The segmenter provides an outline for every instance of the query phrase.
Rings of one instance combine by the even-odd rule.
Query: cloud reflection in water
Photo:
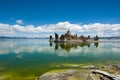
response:
[[[68,57],[69,56],[77,56],[83,54],[88,54],[88,53],[96,55],[101,54],[113,53],[117,53],[120,52],[119,47],[120,49],[120,43],[103,43],[105,42],[97,43],[93,43],[89,44],[91,43],[79,44],[66,44],[68,43],[62,44],[60,44],[50,43],[50,45],[47,39],[9,39],[7,40],[0,40],[0,54],[2,55],[12,53],[18,54],[27,53],[37,53],[35,52],[42,54],[55,54],[55,55]]]

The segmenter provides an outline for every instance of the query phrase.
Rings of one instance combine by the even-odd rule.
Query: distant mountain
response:
[[[99,39],[120,39],[120,37],[99,37]]]
[[[37,37],[14,37],[4,36],[0,36],[0,39],[49,39],[49,37],[43,37],[45,38]],[[99,39],[120,39],[120,37],[99,37]],[[93,36],[92,39],[94,38]]]
[[[45,38],[35,37],[14,37],[4,36],[0,36],[0,39],[47,39],[49,38]]]
[[[99,37],[99,39],[109,39],[107,40],[112,39],[120,39],[120,37]],[[90,38],[93,39],[94,39],[94,37]]]

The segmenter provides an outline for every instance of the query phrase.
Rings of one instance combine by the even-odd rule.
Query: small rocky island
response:
[[[75,43],[73,42],[78,43],[84,43],[89,42],[87,43],[94,42],[98,42],[99,39],[97,35],[93,38],[95,39],[90,38],[90,35],[87,36],[89,37],[84,37],[83,35],[79,36],[76,35],[78,34],[72,35],[69,30],[64,34],[63,33],[60,37],[56,32],[55,35],[55,39],[54,41],[51,35],[50,36],[50,42],[54,42],[53,41],[56,43],[70,42],[71,42]]]

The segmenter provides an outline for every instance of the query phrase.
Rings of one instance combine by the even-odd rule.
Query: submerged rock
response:
[[[81,68],[88,69],[99,69],[99,67],[95,65],[90,65],[92,66],[85,66]]]
[[[67,65],[69,69],[53,70],[46,73],[37,78],[37,80],[120,80],[120,75],[119,73],[120,69],[120,65],[116,64],[110,64],[112,65],[103,66],[93,65],[89,66],[73,65]],[[112,72],[111,74],[111,70],[115,71],[116,72]],[[64,66],[66,65],[62,65],[62,67]],[[71,68],[73,69],[70,69]]]
[[[48,72],[39,77],[38,80],[92,80],[90,77],[89,75],[88,77],[89,72],[88,71],[86,72],[87,71],[73,70],[65,70],[61,71],[58,71],[54,73],[52,72]],[[88,79],[88,78],[89,78],[90,79]]]

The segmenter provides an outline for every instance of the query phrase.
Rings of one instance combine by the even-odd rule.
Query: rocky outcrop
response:
[[[93,41],[90,37],[90,35],[87,36],[89,37],[84,37],[83,35],[79,36],[76,35],[78,34],[72,35],[71,34],[69,30],[64,34],[62,34],[59,38],[59,36],[56,32],[55,34],[55,38],[54,42],[58,43],[63,42],[84,42],[82,43],[89,42],[93,42]],[[96,36],[94,39],[94,41],[98,41],[99,39],[97,35]]]
[[[89,70],[91,71],[83,70],[63,70],[61,71],[59,70],[55,72],[48,72],[37,78],[37,80],[120,80],[120,75],[117,75],[111,74],[107,72],[99,70]]]
[[[50,38],[49,42],[52,43],[53,41],[53,39],[51,35],[50,34]]]
[[[89,78],[88,74],[89,72],[82,72],[78,70],[63,70],[63,71],[59,71],[55,73],[50,72],[46,73],[39,77],[38,80],[93,80]],[[89,78],[89,79],[88,78]]]
[[[103,65],[105,66],[101,65],[102,66],[94,65],[89,66],[73,65],[68,65],[68,67],[65,67],[70,69],[53,70],[46,73],[37,78],[37,80],[120,80],[120,74],[118,73],[110,73],[109,71],[110,69],[120,71],[120,67],[119,64],[112,64],[108,65]],[[64,65],[60,65],[63,67],[64,67]],[[102,71],[101,68],[104,68]]]
[[[97,41],[100,39],[98,37],[97,34],[95,38],[94,36],[94,40]]]
[[[106,78],[109,80],[120,80],[120,75],[111,74],[107,72],[99,70],[91,70],[91,73],[95,74],[99,74],[100,80],[106,80]]]

